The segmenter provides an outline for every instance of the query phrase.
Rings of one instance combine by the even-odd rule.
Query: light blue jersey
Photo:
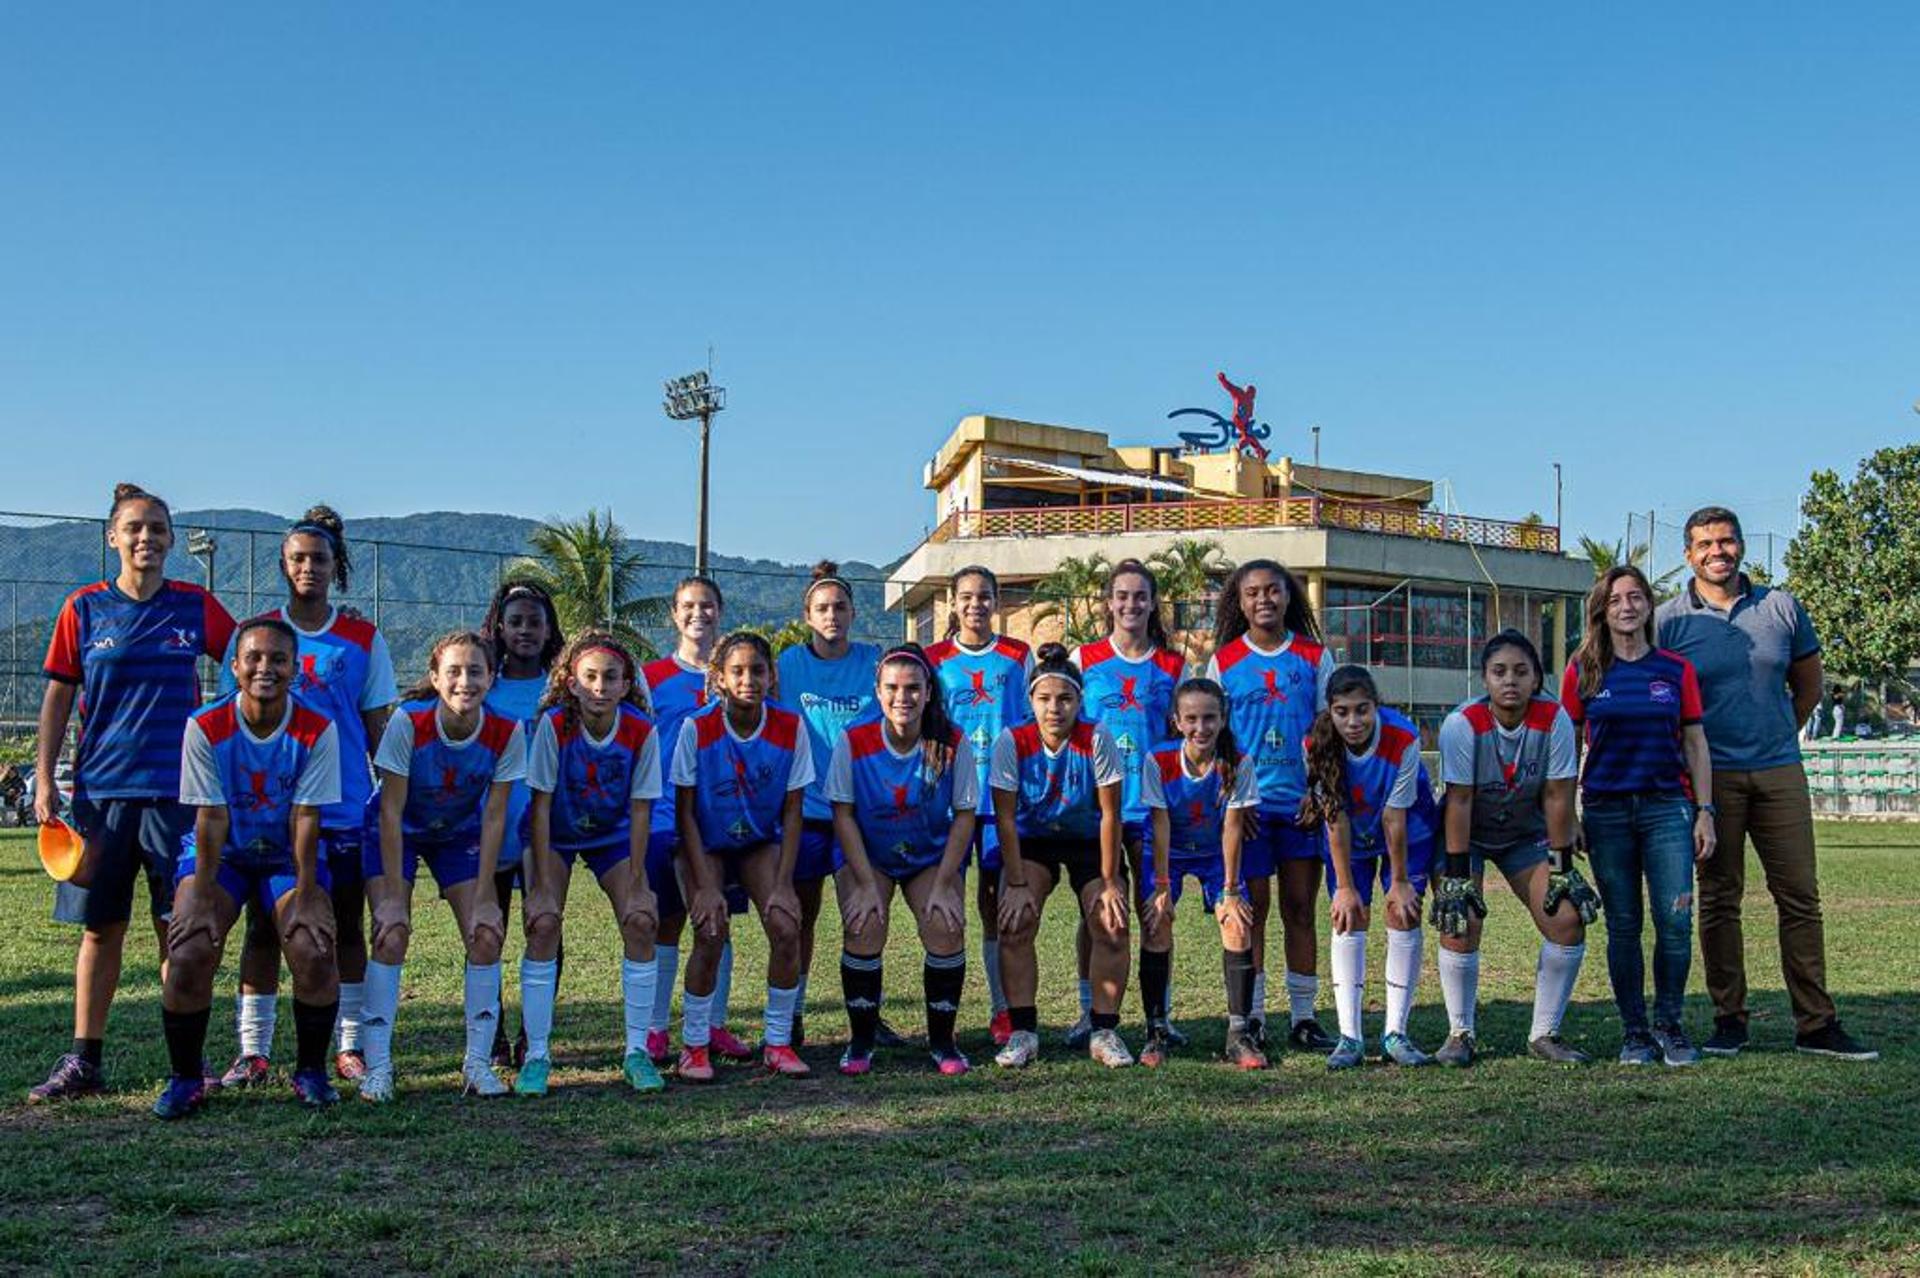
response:
[[[853,643],[844,657],[828,661],[817,656],[808,644],[793,645],[781,653],[777,661],[778,701],[799,711],[810,739],[815,776],[803,798],[803,819],[831,821],[833,809],[825,793],[826,774],[836,741],[852,723],[869,716],[876,704],[875,675],[881,651],[873,644]]]

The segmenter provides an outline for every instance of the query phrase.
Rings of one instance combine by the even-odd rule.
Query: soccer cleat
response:
[[[771,1045],[763,1048],[761,1056],[763,1066],[770,1072],[791,1077],[804,1077],[811,1074],[811,1069],[799,1056],[791,1045]]]
[[[102,1069],[76,1054],[69,1053],[61,1056],[45,1081],[31,1088],[28,1094],[28,1103],[41,1103],[103,1094],[108,1090]]]
[[[152,1112],[162,1120],[177,1120],[187,1117],[202,1107],[209,1093],[204,1078],[174,1076],[169,1078],[152,1107]]]
[[[863,1076],[871,1071],[873,1053],[871,1048],[849,1043],[839,1061],[838,1072],[847,1076]]]
[[[725,1060],[742,1061],[751,1061],[755,1054],[752,1048],[723,1027],[713,1027],[710,1031],[708,1048]]]
[[[1445,1042],[1432,1058],[1437,1065],[1455,1068],[1469,1068],[1474,1062],[1476,1054],[1476,1042],[1474,1032],[1467,1030],[1453,1030]]]
[[[1027,1066],[1038,1057],[1040,1050],[1039,1036],[1033,1030],[1011,1031],[1004,1045],[994,1058],[997,1066],[1014,1068]]]
[[[1626,1030],[1618,1057],[1618,1064],[1630,1066],[1654,1065],[1661,1057],[1653,1036],[1643,1029]]]
[[[1838,1021],[1834,1020],[1817,1030],[1796,1035],[1795,1045],[1798,1052],[1858,1062],[1879,1060],[1879,1053],[1854,1039],[1843,1030]]]
[[[1658,1048],[1662,1062],[1669,1067],[1689,1067],[1699,1063],[1702,1056],[1680,1025],[1656,1025],[1652,1033],[1652,1039]]]
[[[656,1066],[664,1065],[672,1059],[669,1034],[665,1029],[651,1029],[647,1032],[645,1047],[646,1053]]]
[[[1383,1057],[1388,1063],[1399,1066],[1413,1068],[1428,1066],[1434,1063],[1434,1058],[1415,1045],[1406,1035],[1395,1032],[1386,1034],[1382,1041]]]
[[[395,1099],[395,1085],[391,1068],[370,1067],[358,1083],[358,1094],[361,1100],[378,1104],[391,1104]]]
[[[512,1091],[487,1059],[468,1058],[462,1062],[462,1095],[473,1094],[482,1098],[491,1098],[507,1095]]]
[[[1165,1063],[1171,1048],[1171,1040],[1164,1023],[1155,1023],[1149,1026],[1146,1038],[1138,1057],[1138,1063],[1147,1068],[1157,1068]]]
[[[1110,1029],[1098,1029],[1093,1032],[1088,1044],[1088,1054],[1093,1061],[1109,1068],[1123,1068],[1135,1064],[1134,1057],[1116,1030]]]
[[[339,1102],[341,1096],[328,1079],[324,1066],[308,1070],[295,1070],[290,1080],[293,1091],[303,1106],[316,1109],[329,1107]]]
[[[950,1077],[956,1077],[966,1074],[970,1069],[970,1063],[966,1057],[955,1048],[935,1049],[931,1054],[940,1075]]]
[[[712,1081],[716,1075],[710,1058],[708,1045],[683,1047],[676,1066],[676,1073],[684,1081],[700,1083]]]
[[[1258,1070],[1268,1068],[1268,1059],[1246,1032],[1229,1030],[1223,1058],[1230,1064],[1242,1070]]]
[[[1291,1049],[1325,1055],[1332,1052],[1337,1047],[1337,1040],[1326,1032],[1315,1019],[1311,1017],[1292,1024],[1288,1037],[1288,1043]]]
[[[1571,1065],[1588,1064],[1591,1058],[1565,1041],[1557,1032],[1532,1039],[1528,1045],[1528,1052],[1535,1058],[1552,1064]]]
[[[346,1049],[335,1054],[334,1061],[334,1073],[341,1081],[355,1082],[364,1077],[367,1071],[364,1054],[359,1049]]]
[[[876,1021],[875,1042],[876,1047],[890,1050],[904,1048],[910,1046],[909,1040],[888,1023],[882,1016]]]
[[[1093,1032],[1090,1012],[1082,1012],[1078,1020],[1064,1032],[1062,1039],[1063,1044],[1067,1049],[1076,1050],[1085,1048]]]
[[[1735,1057],[1748,1043],[1748,1028],[1744,1019],[1736,1016],[1716,1016],[1714,1034],[1700,1047],[1704,1054],[1723,1057]]]
[[[994,1012],[989,1023],[989,1030],[994,1045],[1004,1047],[1009,1045],[1014,1031],[1009,1010],[1003,1008]]]
[[[628,1051],[623,1059],[622,1072],[623,1078],[634,1091],[645,1093],[658,1092],[666,1089],[666,1082],[646,1051]]]
[[[224,1089],[245,1089],[266,1082],[270,1076],[271,1070],[269,1058],[258,1054],[243,1054],[238,1056],[218,1081],[218,1086]]]
[[[1330,1072],[1357,1068],[1364,1063],[1364,1045],[1361,1040],[1345,1036],[1341,1036],[1327,1058],[1327,1067]]]
[[[513,1090],[517,1095],[533,1097],[544,1096],[548,1091],[551,1066],[550,1058],[538,1057],[526,1059],[516,1075]]]

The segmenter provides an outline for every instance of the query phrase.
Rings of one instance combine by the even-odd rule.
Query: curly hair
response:
[[[539,654],[538,661],[542,673],[549,672],[566,644],[556,606],[550,591],[539,582],[523,578],[510,578],[500,583],[488,607],[482,628],[489,638],[494,655],[496,676],[504,667],[507,648],[504,631],[504,617],[507,606],[515,601],[530,600],[540,607],[546,619],[548,634]]]
[[[968,578],[979,578],[986,583],[997,604],[1000,591],[997,575],[987,567],[976,564],[963,567],[955,572],[951,579],[951,588],[956,597],[961,582]],[[950,609],[944,638],[952,639],[959,634],[962,628],[957,607]]]
[[[611,633],[603,631],[588,631],[575,638],[566,648],[563,659],[553,665],[538,706],[542,712],[557,705],[563,708],[563,723],[570,730],[582,723],[581,702],[571,686],[575,665],[582,656],[593,651],[607,652],[619,659],[629,685],[622,701],[644,712],[650,711],[637,661],[627,647]]]
[[[1318,712],[1311,728],[1305,752],[1306,776],[1306,816],[1310,824],[1330,824],[1346,810],[1348,789],[1348,748],[1333,720],[1330,707]],[[1366,669],[1357,665],[1345,665],[1336,669],[1329,678],[1325,699],[1327,707],[1337,698],[1359,692],[1378,707],[1380,698],[1375,681]]]
[[[1322,636],[1320,628],[1298,580],[1281,564],[1272,559],[1254,559],[1240,564],[1226,579],[1216,605],[1214,645],[1216,651],[1247,633],[1251,626],[1240,604],[1240,589],[1247,577],[1258,570],[1280,577],[1286,592],[1286,603],[1281,624],[1285,630],[1319,642]]]
[[[767,664],[769,675],[768,700],[777,694],[777,667],[771,645],[766,636],[756,631],[743,629],[726,634],[714,647],[707,673],[708,699],[725,696],[720,676],[733,649],[743,645],[753,648]]]

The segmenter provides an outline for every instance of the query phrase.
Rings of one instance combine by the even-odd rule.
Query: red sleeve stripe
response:
[[[878,753],[885,746],[881,722],[870,721],[856,724],[849,728],[846,733],[851,757],[858,759],[870,757]]]
[[[783,708],[769,705],[766,709],[766,719],[762,733],[767,741],[778,748],[786,750],[794,750],[799,734],[799,716]]]

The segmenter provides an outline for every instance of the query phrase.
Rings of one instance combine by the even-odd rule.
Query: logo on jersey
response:
[[[1102,698],[1101,705],[1104,710],[1121,711],[1129,710],[1142,711],[1145,709],[1138,699],[1136,691],[1139,676],[1123,676],[1120,690]]]
[[[1268,669],[1263,672],[1263,694],[1261,704],[1280,703],[1285,704],[1289,699],[1288,690],[1280,688],[1278,681],[1278,672],[1272,669]],[[1289,683],[1295,681],[1290,678]]]
[[[1652,680],[1648,687],[1650,699],[1656,704],[1673,704],[1677,699],[1677,691],[1672,684],[1662,680]]]
[[[183,651],[197,653],[199,648],[198,632],[188,628],[170,627],[172,634],[163,644],[164,649],[170,651]]]
[[[909,802],[911,786],[907,785],[890,786],[893,806],[892,816],[896,819],[906,819],[911,813],[911,806]]]
[[[997,702],[996,690],[1004,688],[1006,677],[1003,672],[993,679],[993,689],[988,688],[988,672],[980,669],[968,670],[971,683],[969,688],[958,693],[954,698],[956,705],[969,706],[993,704]]]
[[[111,635],[104,635],[91,641],[88,648],[92,651],[112,651],[117,647],[116,639]]]
[[[233,798],[232,805],[242,810],[255,812],[270,811],[280,806],[280,797],[289,791],[291,783],[285,778],[276,776],[266,771],[246,769],[247,789]]]
[[[323,691],[343,672],[345,661],[342,653],[330,651],[323,653],[302,653],[300,659],[300,671],[296,686],[297,690],[303,693]]]

